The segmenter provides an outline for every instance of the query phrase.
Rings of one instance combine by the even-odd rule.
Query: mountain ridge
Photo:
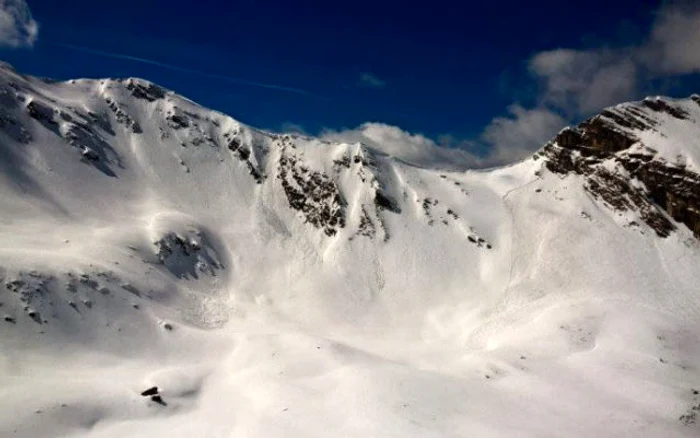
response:
[[[33,436],[299,436],[487,436],[600,435],[695,436],[698,425],[693,416],[700,379],[700,297],[698,293],[700,250],[694,218],[700,109],[695,100],[660,100],[614,107],[634,109],[630,115],[568,128],[532,157],[499,169],[452,171],[414,166],[362,144],[333,143],[308,137],[262,132],[141,79],[48,82],[0,71],[0,280],[0,376],[8,401],[0,411],[0,435]],[[155,386],[163,404],[146,400],[139,394]],[[682,164],[674,159],[679,148],[688,150]],[[674,116],[676,106],[689,113],[685,120]],[[608,137],[625,147],[605,147]]]

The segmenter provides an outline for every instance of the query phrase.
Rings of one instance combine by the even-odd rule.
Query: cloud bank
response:
[[[24,0],[0,0],[0,47],[17,48],[32,47],[37,40],[39,27],[37,23],[33,18],[30,10],[27,4]]]
[[[527,107],[516,101],[509,106],[506,115],[494,118],[474,140],[438,142],[421,135],[409,133],[397,127],[376,123],[366,123],[354,129],[325,133],[325,139],[340,141],[361,141],[396,157],[419,165],[457,168],[470,167],[488,167],[513,163],[528,156],[541,147],[565,126],[596,113],[605,107],[629,100],[638,99],[654,90],[648,85],[654,80],[675,78],[700,73],[700,2],[679,3],[675,2],[666,4],[656,11],[653,23],[647,35],[636,45],[620,47],[597,47],[584,49],[558,48],[535,53],[527,62],[528,73],[540,85],[534,104]],[[473,154],[476,144],[489,151],[485,156]]]
[[[545,144],[566,122],[562,117],[545,110],[534,109],[528,110],[518,105],[514,105],[509,108],[510,117],[495,118],[485,130],[478,140],[458,140],[449,136],[444,136],[437,141],[420,134],[408,132],[398,127],[381,123],[365,123],[355,128],[337,131],[325,130],[320,137],[328,141],[348,143],[359,142],[404,161],[421,167],[440,168],[448,170],[461,170],[491,167],[515,162],[523,158],[523,150],[533,151]],[[474,152],[483,143],[489,144],[489,152],[485,155],[479,155]]]
[[[541,103],[559,109],[573,111],[575,116],[587,114],[621,101],[637,98],[646,91],[646,84],[655,79],[681,76],[700,72],[700,5],[689,5],[673,4],[664,7],[658,11],[649,35],[640,45],[616,48],[596,48],[583,50],[557,49],[538,53],[529,62],[529,70],[542,84]]]
[[[365,123],[356,128],[339,131],[328,130],[322,133],[321,138],[328,141],[347,143],[360,142],[368,146],[415,165],[423,167],[435,167],[458,170],[475,166],[480,160],[464,148],[446,147],[438,145],[435,141],[420,134],[413,134],[395,126],[379,123]]]

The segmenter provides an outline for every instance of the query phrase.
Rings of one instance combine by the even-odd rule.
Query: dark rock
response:
[[[179,129],[186,128],[190,126],[190,122],[185,116],[176,114],[172,114],[165,118],[169,121],[169,126],[175,129]]]
[[[153,386],[141,392],[141,396],[149,396],[156,395],[159,393],[159,389],[157,386]]]
[[[700,404],[697,404],[690,407],[685,414],[681,415],[678,419],[686,426],[691,426],[697,424],[697,419],[700,412]]]
[[[143,132],[140,126],[122,107],[122,106],[112,99],[112,98],[108,97],[105,99],[109,109],[113,112],[118,123],[124,125],[128,128],[135,134],[140,134]]]
[[[242,144],[238,137],[233,137],[229,140],[228,147],[230,150],[235,152],[236,151],[240,148]]]
[[[159,99],[163,99],[165,96],[164,90],[159,87],[152,84],[143,85],[133,80],[128,80],[126,87],[131,93],[134,97],[152,102]]]
[[[688,113],[684,110],[680,108],[675,107],[660,98],[647,98],[642,102],[645,106],[655,111],[660,112],[666,113],[678,119],[684,120],[688,118]]]
[[[86,146],[81,150],[81,155],[86,159],[90,161],[99,161],[100,157],[99,156],[95,151],[90,148]]]
[[[362,208],[362,214],[360,218],[360,222],[359,227],[357,234],[363,236],[371,238],[375,237],[376,233],[376,228],[374,222],[370,218],[364,206]]]
[[[188,256],[193,255],[200,251],[201,248],[195,243],[181,237],[174,233],[168,233],[153,244],[155,244],[157,248],[157,256],[161,264],[165,264],[170,257],[175,254],[181,254],[187,257]]]
[[[308,222],[317,228],[322,229],[327,236],[334,236],[340,228],[344,228],[346,220],[345,215],[345,202],[338,187],[333,180],[324,173],[307,170],[307,172],[302,171],[303,166],[296,157],[283,154],[278,164],[279,178],[290,207],[301,212]]]
[[[162,398],[160,395],[152,395],[150,398],[150,400],[163,406],[167,406],[167,404]]]
[[[350,169],[351,165],[351,160],[349,156],[345,155],[341,159],[337,159],[333,160],[334,165],[337,169],[342,168]],[[360,157],[356,157],[354,158],[358,158]],[[360,161],[355,161],[358,162]]]
[[[38,121],[52,125],[58,124],[53,120],[54,115],[54,111],[49,107],[43,104],[36,101],[30,101],[26,107],[28,114],[33,118]]]
[[[91,123],[95,124],[98,127],[107,133],[113,136],[115,135],[115,133],[106,114],[98,114],[88,111],[87,115]]]
[[[375,204],[378,208],[390,211],[397,214],[401,214],[401,209],[398,204],[394,199],[383,193],[378,189],[375,194]]]
[[[247,149],[243,148],[239,148],[237,152],[240,159],[245,161],[246,160],[250,157],[250,151]]]
[[[224,135],[228,142],[227,146],[229,150],[231,150],[238,159],[244,163],[248,169],[249,173],[255,180],[258,184],[262,184],[265,180],[265,176],[261,170],[250,160],[251,154],[251,150],[245,147],[244,146],[242,140],[234,133],[229,132]]]
[[[30,308],[27,312],[27,315],[38,324],[42,324],[42,320],[40,315],[38,311],[31,309]]]

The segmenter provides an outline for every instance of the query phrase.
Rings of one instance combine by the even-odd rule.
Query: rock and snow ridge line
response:
[[[22,112],[76,150],[82,161],[91,165],[107,176],[116,177],[124,167],[121,156],[110,143],[119,136],[144,137],[144,121],[132,113],[135,104],[146,107],[148,118],[161,118],[157,126],[159,141],[168,144],[174,137],[181,148],[227,148],[258,184],[278,180],[291,208],[298,211],[306,222],[332,236],[348,222],[347,211],[362,212],[352,220],[360,225],[355,231],[361,236],[373,235],[372,229],[383,228],[382,210],[398,214],[402,211],[395,198],[406,194],[393,193],[388,185],[393,164],[390,158],[361,144],[347,145],[335,144],[303,137],[265,133],[245,126],[221,114],[207,111],[205,116],[185,108],[190,102],[156,85],[142,79],[108,80],[73,80],[60,84],[64,88],[76,86],[94,95],[89,98],[97,103],[97,108],[81,108],[77,106],[63,105],[47,91],[56,83],[45,83],[32,77],[28,79],[5,70],[7,78],[2,92],[8,105],[15,110],[25,108]],[[337,180],[349,178],[342,173],[353,174],[363,185],[372,201],[358,206],[348,206],[346,200],[353,196],[342,192]],[[0,116],[4,132],[16,142],[26,144],[32,141],[29,131],[11,112],[5,110]],[[325,169],[314,170],[304,160],[306,152],[297,149],[299,141],[320,151]],[[448,206],[438,219],[445,223],[459,218]],[[427,196],[421,203],[431,225],[434,221],[426,203],[438,203]],[[184,159],[178,159],[184,172],[191,171]],[[484,244],[484,239],[474,234],[470,240]],[[389,235],[385,229],[383,235],[386,240]]]
[[[699,113],[695,100],[652,99],[649,103],[626,103],[554,140],[533,158],[499,169],[459,172],[416,167],[360,144],[325,143],[316,139],[260,132],[143,80],[80,80],[52,83],[2,70],[0,74],[0,316],[0,386],[7,402],[0,405],[0,435],[29,437],[206,436],[359,436],[418,437],[598,435],[696,436],[700,353],[699,241],[693,234],[693,176],[697,171]]]
[[[547,170],[562,174],[572,173],[585,176],[585,189],[609,207],[620,211],[637,210],[641,219],[661,237],[666,237],[677,228],[676,223],[684,224],[700,239],[700,156],[697,135],[700,112],[700,96],[693,95],[687,99],[674,101],[660,97],[648,98],[640,102],[622,104],[608,109],[573,128],[566,128],[535,157],[545,157]],[[672,144],[670,148],[659,149],[658,144],[662,144],[672,130],[689,130],[695,134],[685,138],[688,144]]]
[[[698,121],[699,95],[693,95],[688,99],[675,101],[659,97],[613,107],[573,128],[567,128],[533,157],[546,157],[548,171],[591,175],[585,184],[588,190],[607,205],[619,210],[637,209],[642,220],[664,237],[676,228],[671,219],[686,225],[698,236],[700,231],[700,176],[697,172],[700,158],[694,150],[684,151],[682,146],[672,151],[659,151],[654,148],[655,135],[664,137],[663,129],[669,118],[695,125]],[[311,170],[293,152],[293,136],[261,133],[234,122],[234,128],[213,135],[210,127],[199,127],[206,122],[218,128],[226,117],[219,115],[201,120],[197,114],[180,109],[172,102],[181,98],[148,81],[133,78],[124,80],[98,80],[100,92],[117,123],[136,134],[143,133],[140,125],[109,90],[115,87],[123,87],[132,98],[150,104],[166,100],[170,104],[160,110],[167,125],[159,128],[161,140],[167,140],[173,131],[187,130],[186,140],[180,142],[182,147],[196,147],[207,144],[215,148],[225,144],[244,165],[256,182],[263,183],[266,178],[266,156],[271,148],[260,137],[276,140],[282,150],[275,173],[284,188],[290,207],[302,213],[308,222],[331,236],[346,224],[344,195],[333,185],[337,175],[332,178],[325,173]],[[62,109],[51,105],[53,99],[34,98],[30,93],[22,94],[16,81],[9,80],[7,84],[16,91],[16,98],[22,101],[29,116],[60,135],[65,142],[77,148],[84,160],[91,163],[107,175],[114,176],[113,166],[121,166],[119,159],[109,145],[109,135],[115,135],[107,113],[82,112],[74,108]],[[357,174],[364,183],[367,176],[374,189],[375,219],[380,222],[378,210],[401,211],[392,195],[383,192],[376,176],[382,173],[370,165],[376,163],[371,149],[358,145],[353,152],[333,159],[334,171],[359,166]],[[6,133],[19,142],[25,143],[31,140],[27,130],[9,115],[0,115]],[[360,210],[364,212],[359,220],[363,228],[375,228],[374,224],[366,213],[368,206],[363,205]],[[641,182],[645,189],[634,187],[632,180]],[[7,96],[12,92],[6,89],[3,93]],[[187,170],[187,165],[181,160],[182,167]]]

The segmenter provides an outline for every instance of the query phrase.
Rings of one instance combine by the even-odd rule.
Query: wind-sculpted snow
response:
[[[126,436],[213,437],[326,437],[697,436],[700,381],[700,245],[697,224],[700,151],[700,108],[697,97],[678,101],[662,98],[620,105],[558,136],[531,159],[490,171],[450,172],[412,166],[361,143],[334,143],[302,136],[266,133],[203,107],[159,86],[140,79],[49,82],[20,75],[3,66],[0,70],[0,428],[0,437],[122,437]]]

